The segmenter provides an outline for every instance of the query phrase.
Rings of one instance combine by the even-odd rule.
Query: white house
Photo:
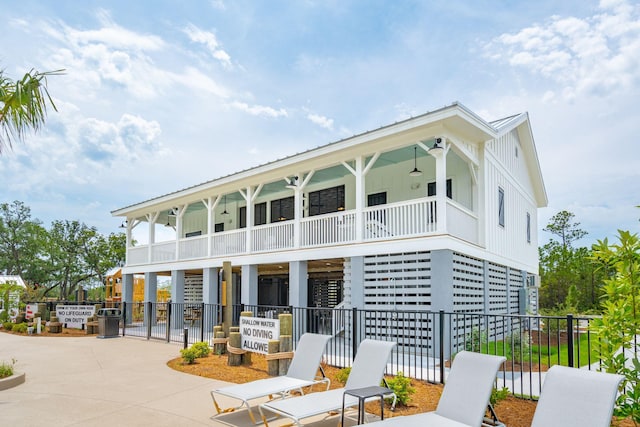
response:
[[[214,180],[115,210],[111,214],[123,218],[128,240],[126,265],[123,269],[124,301],[131,301],[133,274],[145,274],[145,301],[155,301],[158,275],[172,276],[172,302],[219,303],[219,271],[224,261],[231,261],[238,300],[244,304],[434,310],[481,313],[521,313],[524,289],[535,285],[538,272],[537,210],[548,202],[527,112],[488,122],[457,102],[450,106]],[[176,237],[156,242],[158,228],[168,225]],[[132,246],[133,229],[146,235],[148,244]]]

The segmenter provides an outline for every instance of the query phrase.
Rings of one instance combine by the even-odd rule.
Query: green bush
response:
[[[351,371],[351,367],[346,367],[340,370],[339,370],[335,377],[336,381],[337,381],[344,385],[347,381],[350,373]]]
[[[504,387],[501,389],[493,388],[490,398],[490,402],[492,406],[494,406],[499,402],[505,399],[509,394],[510,393],[508,388]]]
[[[482,343],[484,343],[488,340],[485,332],[481,330],[479,326],[474,326],[471,330],[465,337],[465,350],[473,352],[481,352]]]
[[[210,353],[210,348],[207,342],[195,342],[191,347],[196,353],[196,357],[198,358],[207,357]]]
[[[11,331],[14,325],[12,322],[4,322],[3,324],[3,328],[8,331]]]
[[[530,351],[531,341],[529,334],[525,330],[524,332],[519,329],[515,329],[508,337],[507,340],[510,346],[510,350],[512,360],[516,362],[522,362],[525,356],[528,356]]]
[[[197,358],[198,357],[197,352],[193,347],[188,348],[180,350],[182,358],[184,363],[189,364],[193,364]]]
[[[17,324],[14,324],[12,328],[13,331],[16,332],[21,333],[25,333],[27,332],[28,324],[26,323],[21,323]]]
[[[10,364],[5,362],[0,362],[0,379],[9,377],[13,375],[14,373],[14,365],[16,361],[14,358]]]
[[[407,377],[406,378],[400,370],[395,377],[391,379],[387,380],[388,387],[393,390],[397,397],[397,401],[401,406],[406,406],[411,398],[411,395],[416,391],[414,387],[411,386],[411,379]]]

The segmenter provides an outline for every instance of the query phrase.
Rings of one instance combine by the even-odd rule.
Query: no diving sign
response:
[[[280,321],[276,319],[270,319],[240,316],[240,322],[241,346],[243,350],[264,354],[268,354],[268,342],[271,340],[279,340]]]

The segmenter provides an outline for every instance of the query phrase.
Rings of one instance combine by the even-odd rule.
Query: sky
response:
[[[640,232],[640,44],[640,3],[622,0],[540,0],[535,2],[511,0],[446,1],[314,0],[285,1],[177,0],[102,1],[90,0],[0,0],[0,67],[14,80],[30,70],[48,71],[63,69],[65,74],[48,78],[48,89],[59,111],[50,110],[44,130],[0,155],[0,203],[23,201],[47,229],[53,220],[79,220],[105,234],[120,231],[121,218],[112,217],[111,211],[319,146],[459,102],[488,121],[528,111],[550,204],[538,211],[540,245],[552,237],[541,230],[558,211],[569,210],[588,234],[579,244],[586,246],[606,237],[614,240],[618,229]]]

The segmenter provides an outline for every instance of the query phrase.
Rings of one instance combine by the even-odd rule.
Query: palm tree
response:
[[[24,141],[25,136],[28,131],[38,131],[44,123],[49,105],[56,111],[58,111],[47,89],[47,76],[61,74],[63,70],[41,73],[32,69],[31,71],[25,74],[23,78],[14,82],[5,75],[4,70],[0,70],[0,156],[4,149],[12,147],[13,141]]]

